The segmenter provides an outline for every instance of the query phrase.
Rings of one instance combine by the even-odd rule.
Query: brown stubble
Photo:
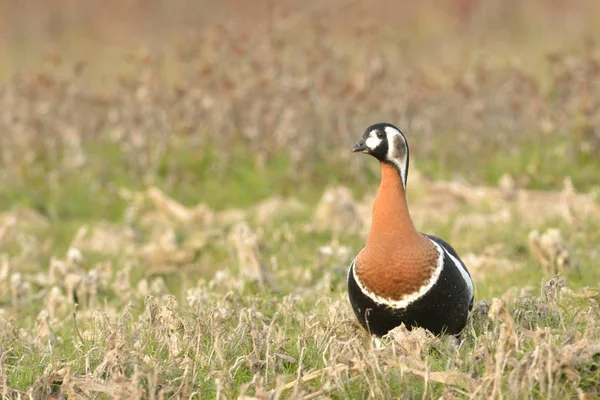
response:
[[[594,21],[598,1],[560,2],[562,10],[547,18],[555,6],[539,0],[506,6],[501,0],[493,0],[466,12],[464,36],[432,30],[432,24],[455,24],[451,15],[441,18],[442,7],[421,2],[363,2],[360,14],[345,2],[343,9],[319,5],[310,13],[276,13],[272,30],[255,23],[201,24],[194,18],[205,12],[185,13],[196,25],[181,32],[180,47],[161,53],[159,40],[137,51],[139,35],[120,35],[119,25],[135,31],[134,14],[171,46],[172,35],[163,35],[146,2],[123,12],[122,2],[68,2],[85,11],[85,18],[62,8],[64,1],[38,3],[6,1],[0,7],[0,31],[18,26],[17,38],[33,39],[47,21],[68,35],[70,20],[119,38],[119,51],[107,52],[91,41],[87,57],[59,52],[28,68],[2,70],[0,93],[0,333],[0,392],[3,398],[40,398],[59,389],[66,397],[165,398],[263,396],[264,391],[291,397],[456,397],[491,398],[494,384],[506,398],[593,398],[598,396],[599,300],[595,267],[598,217],[597,174],[583,174],[586,155],[598,154],[600,76],[597,45],[579,49],[583,33],[597,29],[579,15]],[[412,154],[423,174],[420,186],[411,167],[411,214],[418,227],[444,234],[464,258],[471,253],[481,264],[466,263],[478,284],[478,299],[501,295],[514,322],[503,312],[488,318],[484,303],[477,303],[463,343],[457,348],[429,337],[424,330],[397,331],[388,339],[371,339],[358,323],[347,302],[345,270],[364,238],[346,234],[370,222],[370,200],[335,202],[339,224],[318,214],[325,236],[312,235],[313,221],[290,206],[272,204],[222,212],[212,193],[192,178],[201,174],[227,181],[241,154],[268,168],[275,155],[291,156],[285,171],[298,183],[308,183],[318,195],[332,182],[369,189],[370,175],[348,150],[358,131],[381,116],[411,134]],[[526,251],[528,231],[559,227],[571,258],[587,279],[581,282],[565,263],[566,287],[554,284],[539,295],[539,259]],[[283,288],[279,295],[264,291],[241,272],[245,266],[226,238],[239,217],[248,221],[260,239],[259,254]],[[70,245],[83,251],[83,264],[68,256],[48,229],[81,226]],[[182,215],[148,194],[144,183],[156,182],[167,195],[190,206]],[[514,178],[510,193],[492,186],[498,177],[486,174],[500,165]],[[572,176],[577,193],[531,192],[523,187],[559,188],[565,173]],[[77,175],[95,216],[78,210],[73,175]],[[110,209],[121,195],[127,211],[108,221],[97,220],[96,212]],[[512,40],[517,15],[528,21],[526,36],[539,42]],[[222,14],[230,16],[262,8],[239,2]],[[166,16],[185,9],[164,1],[157,11]],[[561,20],[577,25],[578,36],[565,34]],[[543,143],[544,154],[532,158],[529,144]],[[183,163],[182,151],[187,149],[201,165]],[[509,64],[521,49],[533,56]],[[548,60],[538,59],[546,48],[558,49]],[[541,21],[553,21],[551,29],[530,27]],[[197,197],[184,197],[177,188],[188,187]],[[491,55],[482,59],[468,50],[476,48]],[[77,318],[73,318],[73,292],[78,296]],[[372,8],[379,8],[387,18],[373,18]],[[510,158],[510,164],[498,165],[498,155]],[[180,286],[172,281],[181,273],[186,281]],[[294,185],[291,200],[303,200]],[[3,63],[18,65],[9,52]],[[39,14],[61,17],[34,21]],[[555,161],[568,169],[550,169]],[[206,157],[209,146],[219,157]],[[15,18],[14,8],[28,8]],[[489,43],[503,43],[499,53]],[[83,339],[72,340],[78,328]]]

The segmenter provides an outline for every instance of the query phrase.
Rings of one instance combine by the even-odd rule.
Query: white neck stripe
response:
[[[406,193],[407,171],[408,166],[407,164],[408,146],[405,138],[400,131],[392,127],[389,126],[384,129],[387,137],[388,149],[386,156],[387,160],[395,165],[399,172],[404,190]],[[403,146],[406,150],[403,152],[398,152],[398,146]],[[401,141],[401,143],[396,143],[397,139]]]
[[[395,166],[399,173],[401,182],[405,193],[406,193],[407,189],[406,188],[406,181],[407,183],[406,176],[406,162],[403,160],[399,160],[402,162],[398,162],[398,161],[394,159],[391,159],[390,162]]]

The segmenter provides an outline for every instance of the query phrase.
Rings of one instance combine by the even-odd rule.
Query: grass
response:
[[[347,19],[365,23],[355,30],[318,12],[293,30],[283,22],[268,35],[246,35],[246,20],[182,33],[180,41],[164,37],[168,57],[155,49],[132,51],[123,42],[124,59],[90,61],[90,69],[71,63],[72,55],[50,54],[44,63],[5,78],[0,89],[0,391],[4,398],[41,398],[58,391],[69,398],[530,398],[600,398],[600,350],[598,249],[600,208],[597,154],[600,149],[597,113],[599,101],[598,49],[590,44],[581,48],[564,44],[547,58],[538,55],[557,32],[545,31],[525,41],[532,47],[525,66],[505,59],[525,51],[517,41],[505,42],[496,57],[484,58],[468,51],[470,34],[453,32],[443,40],[439,34],[462,17],[444,17],[427,4],[401,16],[427,22],[410,35],[385,26],[381,11],[349,8]],[[447,239],[464,259],[476,282],[476,305],[460,342],[400,327],[385,338],[370,337],[357,323],[346,300],[346,268],[365,239],[379,173],[375,161],[348,151],[367,125],[380,120],[394,122],[404,130],[410,143],[409,202],[413,219],[421,230]],[[475,12],[469,29],[501,43],[508,36],[487,26],[490,17]]]
[[[21,392],[48,393],[52,385],[73,396],[151,396],[199,397],[266,396],[270,389],[294,397],[318,394],[335,397],[463,396],[467,393],[483,397],[500,391],[510,396],[526,392],[531,398],[570,396],[580,391],[596,395],[598,339],[598,289],[585,289],[597,276],[593,255],[594,224],[582,218],[570,223],[548,217],[545,223],[532,222],[517,213],[506,223],[455,229],[464,215],[491,214],[491,197],[460,204],[449,221],[446,214],[428,216],[422,226],[454,241],[460,253],[484,252],[490,240],[503,246],[495,255],[523,265],[508,274],[497,267],[483,271],[471,266],[477,281],[477,297],[482,300],[503,296],[506,300],[495,300],[498,316],[489,310],[489,302],[479,302],[461,343],[435,338],[420,330],[412,332],[399,331],[382,340],[369,337],[355,322],[345,298],[345,268],[364,238],[360,231],[315,231],[313,215],[316,206],[306,202],[303,209],[280,208],[270,212],[283,215],[259,224],[259,208],[246,209],[243,216],[258,233],[258,256],[277,283],[276,289],[269,286],[242,259],[228,236],[236,233],[236,225],[200,226],[198,219],[174,221],[164,204],[145,199],[129,224],[142,232],[139,240],[113,235],[119,254],[111,256],[101,250],[107,239],[89,237],[70,244],[84,252],[83,261],[75,255],[61,256],[73,233],[57,232],[53,221],[43,229],[20,217],[21,236],[53,241],[47,254],[31,260],[42,267],[42,280],[35,279],[36,270],[24,270],[19,279],[7,276],[3,320],[3,370],[13,396]],[[577,232],[566,245],[577,250],[578,270],[568,271],[567,291],[555,292],[538,286],[544,272],[526,246],[529,228],[559,227],[564,233]],[[159,244],[176,231],[173,245],[193,257],[166,273],[152,273],[153,261],[144,257],[150,244],[164,252],[163,262],[176,262],[177,256]],[[436,183],[416,180],[413,184],[418,195],[411,203],[416,214],[427,204]],[[220,229],[218,238],[197,249],[190,245],[198,231]],[[17,271],[22,254],[17,247],[8,258]],[[50,255],[61,268],[44,269]],[[74,306],[70,290],[77,292],[79,306]],[[518,372],[521,367],[528,370],[527,380]],[[91,229],[102,230],[108,227],[91,224]],[[103,276],[107,262],[113,270]],[[317,250],[327,244],[333,251]],[[127,227],[122,221],[115,221],[116,226]],[[533,285],[520,294],[518,288]],[[553,277],[554,286],[564,282]],[[227,208],[216,215],[227,215]]]

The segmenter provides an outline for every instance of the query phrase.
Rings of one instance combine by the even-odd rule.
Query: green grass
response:
[[[313,26],[309,36],[327,39],[321,47],[282,32],[266,50],[263,35],[246,36],[228,27],[210,29],[192,43],[187,57],[170,48],[167,59],[138,55],[113,63],[110,75],[94,76],[110,59],[92,65],[90,75],[76,76],[65,58],[64,65],[47,64],[3,81],[0,93],[0,272],[0,393],[8,398],[42,397],[59,388],[68,398],[269,398],[406,398],[599,398],[600,351],[598,241],[599,168],[592,106],[599,92],[596,50],[563,54],[550,70],[547,59],[516,68],[505,59],[523,49],[514,43],[489,63],[459,49],[472,46],[467,35],[452,37],[444,64],[437,51],[422,50],[428,38],[443,39],[424,31],[404,49],[397,39],[408,34],[391,31],[383,25],[361,34]],[[404,129],[411,146],[411,173],[421,172],[421,180],[409,178],[409,205],[421,231],[447,239],[466,260],[475,280],[477,302],[461,341],[434,337],[422,330],[393,332],[388,338],[372,338],[358,325],[346,297],[347,267],[365,241],[371,197],[378,185],[379,171],[374,159],[351,154],[349,148],[373,119],[387,119]],[[557,267],[547,274],[527,241],[534,229],[542,234],[553,228],[561,230],[561,243],[573,265],[556,278]],[[324,191],[341,184],[355,196],[344,209],[317,214]],[[506,173],[516,184],[514,199],[492,190]],[[162,204],[147,194],[155,186],[177,205]],[[259,202],[275,198],[293,199],[301,205],[264,205]],[[580,197],[559,193],[569,176]],[[259,262],[275,285],[251,267]],[[422,53],[423,57],[411,62],[406,55]],[[550,289],[565,284],[558,298]],[[87,236],[74,238],[86,226]]]
[[[18,328],[35,335],[36,315],[47,306],[42,298],[18,309],[19,319],[11,319],[12,332],[3,336],[3,347],[10,348],[3,363],[12,389],[24,391],[39,384],[37,380],[46,367],[55,372],[67,366],[73,376],[87,377],[86,366],[93,372],[104,361],[108,362],[107,371],[96,371],[97,378],[105,382],[105,387],[95,390],[110,397],[124,388],[118,382],[128,382],[131,387],[173,394],[178,390],[210,397],[220,393],[229,397],[240,393],[243,386],[259,377],[264,387],[275,388],[277,382],[294,380],[302,362],[302,375],[332,366],[349,355],[365,364],[356,372],[339,371],[320,379],[312,379],[302,386],[306,392],[325,390],[334,398],[377,396],[440,396],[449,390],[459,395],[467,388],[431,381],[425,386],[422,379],[406,371],[406,364],[424,362],[430,372],[464,371],[490,390],[484,378],[491,372],[485,359],[472,358],[472,353],[482,346],[489,346],[492,359],[497,346],[496,325],[480,315],[458,349],[444,341],[429,345],[419,357],[399,357],[391,354],[393,346],[402,346],[402,339],[384,340],[377,351],[372,341],[353,320],[344,297],[346,258],[325,260],[325,269],[315,262],[318,247],[335,240],[355,250],[364,241],[356,233],[302,232],[301,227],[312,220],[312,204],[308,210],[300,211],[285,219],[276,219],[261,227],[263,240],[260,246],[264,260],[277,259],[278,269],[274,272],[281,287],[277,292],[263,289],[237,276],[239,268],[229,255],[223,253],[223,242],[211,243],[203,252],[212,254],[213,273],[205,276],[193,273],[193,266],[184,268],[182,272],[164,275],[168,291],[179,299],[179,308],[150,324],[144,304],[144,294],[135,290],[138,280],[154,278],[142,272],[145,262],[122,256],[114,258],[95,252],[86,252],[86,269],[109,260],[117,271],[133,261],[132,287],[126,295],[115,286],[118,282],[115,278],[100,290],[95,307],[78,307],[78,328],[85,337],[81,345],[71,317],[71,305],[64,305],[53,323],[52,339],[36,343],[36,339],[19,336]],[[600,338],[600,332],[580,317],[594,304],[592,300],[566,301],[559,309],[538,299],[541,270],[525,247],[528,228],[515,219],[508,225],[477,228],[453,239],[461,253],[480,249],[490,240],[504,244],[504,255],[524,263],[523,268],[509,274],[500,272],[477,281],[477,296],[479,300],[501,295],[512,287],[534,285],[533,297],[511,300],[509,309],[518,327],[514,332],[522,341],[514,362],[524,359],[541,345],[532,342],[528,333],[547,327],[556,332],[550,336],[553,344]],[[585,258],[594,246],[588,241],[595,233],[593,224],[583,220],[578,227],[583,229],[570,242],[581,256],[579,270],[568,272],[568,287],[589,286],[589,279],[597,273],[591,258]],[[583,365],[574,367],[581,381],[552,387],[550,392],[533,381],[527,397],[568,396],[579,387],[594,394],[597,369]],[[76,219],[65,225],[53,221],[49,227],[32,231],[35,236],[53,241],[50,253],[34,261],[43,269],[50,255],[63,255],[77,225]],[[451,237],[459,213],[444,221],[431,220],[425,228],[443,237]],[[186,290],[197,287],[206,289],[208,283],[212,288],[199,308],[186,305]],[[173,225],[178,231],[177,244],[184,247],[195,227]],[[184,325],[183,331],[172,330],[167,315],[175,315]],[[209,283],[214,271],[227,269],[231,277]],[[180,353],[175,357],[168,348],[172,336],[178,341]],[[109,356],[116,343],[121,361],[113,365]],[[509,367],[501,384],[510,393],[511,377]],[[246,390],[247,395],[259,395],[261,389],[252,383]],[[568,231],[571,227],[558,221],[548,221],[547,226],[557,226]],[[80,381],[69,390],[86,390],[86,381]],[[83,214],[78,219],[94,226],[94,218]],[[287,239],[279,233],[286,229],[296,233]],[[283,360],[274,354],[285,354],[291,361]],[[419,197],[427,197],[426,190],[419,189]],[[322,280],[329,280],[329,285],[320,286]],[[486,211],[487,205],[481,204],[481,211]],[[198,278],[205,283],[196,286]]]
[[[459,395],[468,387],[431,381],[425,386],[421,378],[405,371],[414,362],[426,364],[429,372],[462,371],[480,381],[484,392],[492,389],[485,377],[493,372],[485,359],[471,359],[471,355],[487,340],[492,356],[498,345],[494,325],[481,316],[458,349],[445,342],[434,344],[419,357],[394,359],[388,351],[402,343],[402,339],[384,340],[376,352],[371,339],[354,323],[345,299],[345,270],[352,256],[365,240],[356,232],[308,231],[323,185],[298,184],[296,197],[308,206],[258,226],[248,214],[251,226],[261,231],[260,255],[275,274],[280,289],[274,292],[244,279],[224,234],[198,252],[190,265],[182,266],[178,272],[152,274],[146,259],[124,253],[111,256],[84,248],[85,263],[79,273],[85,273],[103,263],[110,262],[115,272],[132,265],[130,289],[123,293],[115,274],[108,283],[100,284],[94,306],[78,306],[78,328],[85,337],[82,344],[74,325],[68,299],[57,309],[50,336],[40,341],[34,337],[42,326],[35,316],[49,307],[44,296],[12,308],[9,291],[3,297],[6,330],[2,338],[5,376],[12,389],[22,391],[40,387],[42,372],[68,369],[71,375],[85,377],[105,361],[108,369],[94,373],[106,386],[95,391],[109,397],[125,389],[118,383],[120,379],[147,394],[150,389],[172,394],[182,391],[206,397],[241,394],[260,395],[260,385],[243,386],[259,379],[266,388],[277,388],[277,382],[293,382],[302,364],[301,375],[335,366],[338,358],[349,354],[366,364],[355,371],[339,371],[301,385],[306,392],[324,390],[334,398],[381,396],[440,396],[449,390]],[[477,205],[463,204],[452,214],[444,216],[433,214],[420,229],[449,239],[461,254],[482,251],[493,242],[502,244],[501,255],[523,266],[511,272],[496,270],[476,280],[476,295],[480,301],[500,296],[513,287],[533,286],[532,297],[511,299],[507,305],[518,327],[513,333],[523,341],[513,360],[517,364],[541,345],[532,342],[528,333],[549,328],[553,333],[550,346],[600,338],[600,331],[581,318],[596,303],[592,300],[567,301],[558,308],[539,299],[542,271],[527,247],[528,231],[558,227],[564,232],[578,265],[566,274],[568,288],[577,291],[598,279],[595,246],[598,231],[593,220],[577,220],[575,224],[552,218],[535,227],[523,222],[517,214],[505,223],[454,230],[463,214],[474,213],[492,214],[498,211],[484,201]],[[92,159],[84,170],[61,172],[59,183],[50,184],[35,174],[17,184],[2,187],[3,198],[15,206],[34,209],[50,222],[46,225],[22,225],[23,233],[46,245],[19,267],[27,279],[37,271],[47,271],[50,257],[64,257],[76,231],[85,223],[92,229],[103,219],[119,225],[130,202],[119,195],[120,187],[142,191],[146,186],[127,166],[127,160],[115,147],[89,153]],[[261,168],[241,151],[229,170],[219,172],[215,152],[208,150],[199,158],[192,149],[171,150],[152,182],[188,207],[203,202],[218,210],[249,207],[270,195],[286,195],[288,164],[282,155]],[[185,324],[183,331],[173,331],[166,316],[151,326],[138,281],[163,278],[168,292],[155,292],[158,301],[164,304],[165,293],[176,295],[179,305],[174,315]],[[568,396],[580,389],[596,394],[597,367],[591,363],[574,366],[580,383],[569,381],[548,389],[530,381],[527,397]],[[167,225],[174,229],[176,246],[184,248],[198,227],[170,221]],[[350,254],[317,261],[318,247],[335,242],[351,248]],[[153,211],[147,207],[133,224],[142,231],[137,247],[153,243],[152,226],[139,223],[141,217]],[[186,305],[187,290],[197,288],[206,291],[200,308]],[[375,173],[367,186],[347,182],[358,196],[377,186]],[[11,260],[23,256],[19,240],[3,249]],[[415,207],[429,195],[426,187],[415,186]],[[502,388],[510,394],[513,376],[508,368],[502,379]],[[491,161],[482,176],[492,177],[500,166]],[[45,288],[33,282],[29,294],[64,284],[57,282]],[[83,380],[72,384],[73,394],[90,384]],[[176,339],[180,351],[176,357],[168,347]],[[123,360],[116,363],[109,357],[111,350]],[[228,277],[220,280],[214,275],[225,270]],[[524,167],[530,159],[518,159]],[[419,162],[420,167],[427,171],[427,163]],[[557,174],[555,165],[547,173]],[[565,379],[558,374],[556,383]]]

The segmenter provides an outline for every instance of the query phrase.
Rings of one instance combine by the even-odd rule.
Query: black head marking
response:
[[[408,145],[406,139],[401,131],[393,125],[388,123],[378,123],[370,126],[365,130],[361,138],[354,146],[352,150],[355,152],[362,152],[373,156],[381,162],[390,163],[394,165],[400,173],[402,180],[405,186],[408,172],[409,154]]]

